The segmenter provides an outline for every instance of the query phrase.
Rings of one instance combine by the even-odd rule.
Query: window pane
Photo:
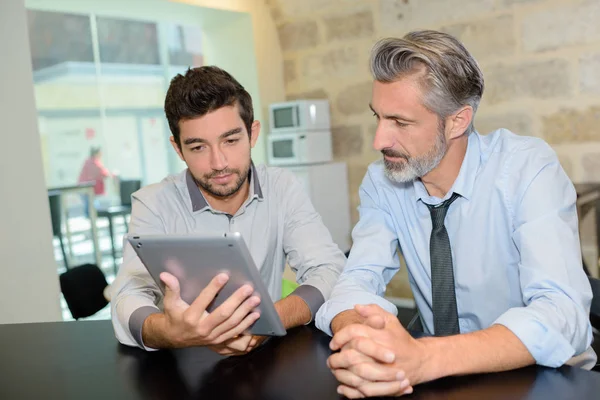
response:
[[[112,18],[98,17],[97,22],[98,37],[101,62],[110,63],[160,65],[157,36],[157,27],[155,23]]]
[[[35,71],[67,62],[93,62],[93,50],[90,29],[90,22],[88,16],[29,10],[28,15],[29,34],[33,67]]]

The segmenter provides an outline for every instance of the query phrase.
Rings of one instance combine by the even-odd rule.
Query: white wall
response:
[[[0,63],[0,133],[2,141],[0,148],[0,208],[2,212],[0,229],[0,323],[10,323],[60,320],[59,286],[51,239],[52,234],[47,196],[45,185],[33,90],[32,72],[24,0],[0,1],[0,54],[5,55]]]

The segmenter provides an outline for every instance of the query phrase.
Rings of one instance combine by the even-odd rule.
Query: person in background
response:
[[[102,153],[100,147],[91,147],[89,157],[83,164],[78,180],[78,184],[93,182],[94,184],[94,192],[95,196],[100,196],[105,194],[105,178],[115,177],[116,175],[111,173],[102,163]],[[84,208],[84,212],[87,217],[89,217],[89,197],[86,195],[81,195]]]
[[[593,336],[589,319],[592,291],[582,266],[575,190],[552,148],[540,138],[521,136],[502,128],[483,136],[476,131],[473,122],[484,88],[483,74],[474,58],[456,38],[439,31],[418,31],[401,38],[387,38],[375,44],[371,56],[371,71],[374,79],[370,107],[377,122],[373,146],[384,158],[370,165],[360,188],[359,221],[353,231],[353,245],[348,261],[329,299],[317,313],[316,326],[333,336],[331,347],[335,352],[327,363],[340,383],[339,392],[350,398],[409,394],[417,384],[446,376],[503,371],[535,364],[556,368],[565,364],[591,369],[597,358],[590,345]],[[412,289],[426,338],[414,339],[396,319],[397,308],[382,297],[386,286],[400,267],[398,252],[406,259]]]

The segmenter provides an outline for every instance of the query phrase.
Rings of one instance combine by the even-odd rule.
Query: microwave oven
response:
[[[309,131],[326,131],[330,130],[330,119],[329,104],[328,100],[297,100],[288,102],[269,104],[270,133],[279,133]]]
[[[297,165],[313,164],[330,162],[333,158],[331,132],[328,130],[325,131],[297,132],[292,133],[274,134],[268,135],[268,164],[274,166]]]

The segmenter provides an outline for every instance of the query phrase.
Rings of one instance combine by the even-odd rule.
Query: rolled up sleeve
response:
[[[592,296],[590,284],[583,270],[579,238],[576,205],[576,194],[572,184],[561,167],[554,153],[549,149],[548,153],[530,161],[539,164],[539,168],[534,168],[535,174],[523,177],[520,188],[516,188],[516,196],[506,196],[518,200],[508,205],[514,212],[515,226],[513,240],[520,252],[519,277],[525,306],[509,309],[494,322],[506,326],[523,342],[538,364],[550,367],[558,367],[564,364],[573,356],[583,353],[591,345],[592,335],[589,314]]]
[[[335,316],[344,311],[351,309],[358,304],[376,304],[392,314],[397,315],[397,308],[391,303],[383,298],[386,286],[400,267],[398,252],[398,239],[394,230],[390,214],[380,206],[378,191],[368,171],[359,189],[360,205],[358,209],[360,218],[352,233],[353,243],[351,254],[338,282],[334,288],[330,299],[319,309],[316,319],[316,324],[319,329],[332,336],[331,322]]]

